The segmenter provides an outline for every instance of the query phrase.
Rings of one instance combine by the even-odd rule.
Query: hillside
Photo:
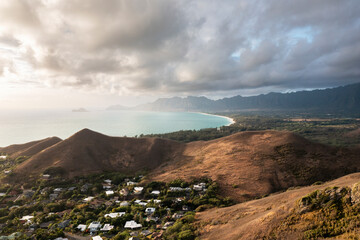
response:
[[[322,181],[339,177],[352,172],[358,171],[360,167],[359,150],[330,147],[313,143],[292,133],[272,131],[244,132],[211,141],[205,141],[193,142],[186,144],[164,139],[152,138],[136,138],[110,137],[101,134],[85,129],[35,155],[20,165],[15,170],[15,177],[39,176],[51,167],[55,167],[66,176],[70,177],[106,171],[118,171],[124,173],[130,173],[142,170],[149,170],[148,181],[158,180],[169,181],[179,178],[187,180],[200,177],[210,178],[218,183],[223,194],[229,196],[238,201],[243,201],[295,186],[310,184],[316,181]]]
[[[348,237],[352,235],[344,233],[345,231],[352,232],[359,218],[358,211],[352,211],[351,214],[336,216],[342,212],[346,212],[346,208],[353,209],[359,209],[359,188],[354,185],[360,183],[360,173],[355,173],[321,185],[305,187],[287,191],[283,193],[273,195],[260,199],[238,204],[230,207],[213,209],[203,212],[197,214],[201,239],[221,239],[232,240],[244,239],[248,240],[257,239],[318,239],[321,235],[326,236],[337,235],[341,239],[357,239]],[[314,205],[305,202],[310,198],[317,198]],[[345,208],[338,210],[336,206]],[[321,205],[316,207],[317,202]]]
[[[37,176],[51,167],[57,167],[64,174],[69,177],[94,173],[99,173],[105,171],[118,171],[127,173],[154,168],[164,161],[168,160],[173,152],[174,148],[177,149],[179,144],[175,142],[159,139],[149,139],[147,138],[141,139],[121,137],[111,137],[100,134],[87,129],[84,129],[65,140],[35,155],[31,158],[17,167],[14,173],[19,173],[20,177],[24,174]]]
[[[164,164],[151,173],[150,179],[155,180],[168,181],[178,178],[188,180],[195,177],[208,177],[218,182],[223,193],[239,201],[243,201],[295,186],[310,184],[317,181],[323,181],[336,178],[360,169],[360,158],[358,150],[331,147],[311,142],[290,132],[266,131],[242,132],[211,141],[188,142],[183,152],[171,161]]]
[[[0,148],[0,152],[1,152],[5,153],[13,158],[15,158],[19,156],[32,156],[55,144],[63,140],[57,137],[51,137],[49,138],[48,138],[23,144],[17,144],[11,145],[7,147]]]
[[[260,111],[279,110],[294,111],[296,110],[316,112],[320,111],[323,112],[360,115],[360,83],[333,88],[309,91],[301,91],[289,93],[270,93],[247,97],[237,96],[216,100],[212,100],[205,97],[195,97],[191,96],[184,98],[177,97],[169,98],[161,98],[152,103],[144,104],[136,107],[137,110],[160,111],[191,111],[214,112],[239,111],[246,110],[246,111],[253,110]],[[110,109],[117,109],[115,107]]]

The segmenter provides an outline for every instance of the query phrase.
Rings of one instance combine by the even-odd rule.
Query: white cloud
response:
[[[195,1],[156,0],[152,1],[137,0],[127,1],[123,0],[49,1],[12,0],[0,2],[0,49],[1,53],[0,60],[0,76],[10,84],[30,84],[52,88],[69,88],[123,95],[156,94],[208,94],[213,95],[217,93],[224,95],[245,89],[283,89],[317,87],[340,85],[353,82],[359,78],[360,50],[359,46],[360,6],[357,1],[264,1],[251,1],[233,0],[224,2],[203,0]]]

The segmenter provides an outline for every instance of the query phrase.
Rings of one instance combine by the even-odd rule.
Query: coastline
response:
[[[227,125],[223,125],[225,126],[229,126],[235,123],[235,120],[233,118],[221,115],[207,113],[199,112],[193,112],[196,113],[204,115],[215,116],[227,119],[229,122]]]

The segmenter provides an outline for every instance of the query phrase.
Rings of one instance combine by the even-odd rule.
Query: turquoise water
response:
[[[1,147],[13,144],[23,143],[48,137],[55,136],[65,139],[83,128],[88,128],[101,133],[112,136],[133,136],[142,134],[159,133],[164,133],[182,130],[198,130],[204,128],[217,127],[230,124],[230,120],[219,116],[185,112],[154,112],[132,111],[100,111],[80,112],[82,113],[67,111],[43,111],[16,111],[0,112],[0,145]]]

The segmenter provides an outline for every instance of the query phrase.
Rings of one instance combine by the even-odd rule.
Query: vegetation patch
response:
[[[282,221],[279,226],[274,229],[271,234],[275,239],[280,237],[282,232],[303,232],[302,239],[311,239],[341,237],[341,239],[354,239],[349,237],[355,234],[360,225],[360,217],[359,190],[357,187],[349,188],[345,188],[331,187],[324,190],[317,190],[298,200],[295,207],[289,216]]]

